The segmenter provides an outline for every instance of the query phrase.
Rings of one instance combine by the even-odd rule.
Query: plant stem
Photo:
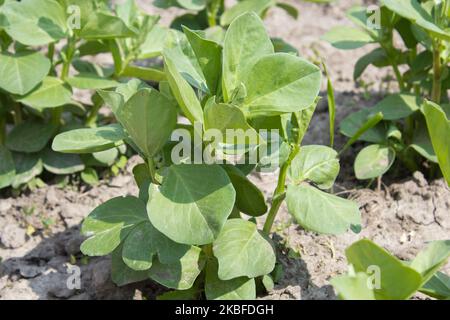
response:
[[[98,113],[102,105],[101,103],[95,103],[92,107],[92,108],[87,119],[86,120],[86,126],[89,127],[94,127],[96,123],[98,115]]]
[[[151,178],[153,184],[159,184],[159,183],[156,178],[156,170],[154,161],[152,157],[150,157],[147,159],[147,163],[149,170],[149,171]]]
[[[217,16],[219,12],[221,5],[221,0],[213,0],[211,4],[209,5],[207,9],[207,13],[208,23],[209,27],[213,27],[217,25]]]
[[[268,236],[271,230],[277,214],[281,205],[285,198],[285,187],[286,181],[287,171],[292,161],[300,151],[300,147],[298,145],[294,145],[293,149],[290,154],[288,159],[283,165],[280,170],[278,179],[278,183],[273,195],[272,205],[269,211],[266,221],[264,225],[263,230]]]
[[[63,81],[68,77],[70,69],[70,66],[75,53],[76,47],[76,42],[74,37],[69,37],[68,40],[65,56],[61,73],[61,80],[63,80]]]
[[[19,103],[14,103],[14,122],[16,125],[21,123],[22,121],[22,114],[21,107]]]
[[[52,63],[53,63],[54,54],[55,50],[55,46],[54,43],[50,43],[48,47],[47,57],[49,58]]]
[[[441,81],[441,69],[440,46],[440,42],[439,40],[435,40],[434,42],[433,40],[433,77],[432,98],[431,96],[432,101],[438,104],[440,103],[441,97],[442,84]]]
[[[62,108],[60,107],[53,109],[51,115],[51,122],[53,125],[58,126],[60,125],[60,121],[62,113]]]

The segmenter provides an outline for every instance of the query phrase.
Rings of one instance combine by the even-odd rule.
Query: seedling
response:
[[[438,271],[447,261],[450,256],[450,241],[433,241],[425,249],[418,253],[415,259],[409,262],[400,261],[385,250],[369,240],[361,240],[350,246],[345,252],[350,266],[349,274],[333,278],[331,282],[341,298],[347,300],[404,300],[409,299],[418,291],[439,299],[450,299],[450,277]]]
[[[359,59],[355,66],[354,79],[358,80],[369,65],[381,68],[391,67],[397,80],[400,93],[391,94],[372,108],[362,110],[347,117],[341,124],[341,132],[351,138],[351,143],[359,140],[372,143],[359,153],[355,161],[355,174],[358,179],[373,179],[385,174],[393,165],[397,159],[411,172],[431,166],[430,177],[438,161],[448,181],[448,165],[446,152],[441,145],[449,134],[437,136],[432,127],[427,127],[422,108],[430,109],[427,99],[432,101],[445,110],[449,109],[447,92],[450,81],[448,65],[449,61],[448,44],[450,39],[448,13],[450,1],[402,1],[382,0],[380,10],[368,12],[365,8],[357,7],[350,10],[347,15],[357,26],[357,28],[342,26],[333,29],[323,37],[335,47],[346,50],[358,48],[368,44],[378,44],[377,48]],[[394,34],[399,34],[405,45],[401,48],[394,47]],[[426,166],[422,165],[424,161],[429,162]]]
[[[176,32],[169,39],[163,52],[165,74],[169,82],[160,82],[160,92],[134,79],[112,91],[99,91],[116,116],[119,123],[110,126],[70,131],[58,135],[53,142],[53,149],[60,152],[79,153],[107,150],[127,142],[141,155],[144,161],[133,169],[140,192],[139,197],[130,196],[114,198],[96,208],[83,223],[82,232],[90,237],[81,246],[82,253],[91,256],[112,255],[112,278],[119,286],[149,278],[167,287],[181,292],[169,294],[170,298],[251,299],[256,298],[256,281],[274,270],[276,257],[270,235],[277,212],[285,198],[290,212],[302,227],[319,233],[338,234],[360,225],[360,214],[356,203],[322,191],[331,188],[340,169],[336,151],[324,146],[300,146],[316,105],[321,82],[321,73],[318,67],[292,54],[276,53],[260,18],[254,13],[246,13],[235,19],[226,33],[223,45],[207,38],[203,32],[184,29],[184,35]],[[211,130],[219,134],[231,129],[257,135],[257,149],[266,148],[271,151],[255,163],[238,163],[234,162],[192,163],[191,152],[175,161],[179,144],[169,140],[175,128],[183,128],[194,136],[189,142],[192,152],[199,148],[210,150],[212,155],[242,150],[244,158],[252,156],[254,145],[246,142],[242,144],[226,139],[215,141],[207,137]],[[260,170],[277,162],[279,169],[279,180],[269,210],[263,193],[245,176],[255,170]],[[280,139],[271,140],[260,135],[261,130],[278,129]],[[255,217],[265,216],[264,229],[259,231]],[[177,123],[180,115],[189,121]],[[202,137],[197,145],[195,136]]]

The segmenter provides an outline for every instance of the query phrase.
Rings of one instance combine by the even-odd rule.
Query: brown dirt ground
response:
[[[79,251],[79,245],[83,239],[79,234],[79,225],[84,217],[96,206],[112,197],[137,193],[130,170],[137,160],[132,159],[125,172],[117,177],[105,180],[96,188],[76,187],[61,189],[53,185],[16,197],[0,198],[0,299],[131,299],[154,298],[163,289],[149,281],[117,289],[110,279],[110,258],[84,258]],[[450,191],[442,179],[428,183],[420,173],[415,173],[413,177],[384,187],[380,192],[362,188],[352,176],[353,150],[345,154],[341,161],[342,168],[336,191],[359,202],[363,219],[363,231],[357,235],[350,232],[341,236],[324,236],[305,231],[295,225],[283,206],[276,221],[274,238],[279,248],[280,258],[285,274],[273,291],[261,299],[336,299],[335,293],[329,282],[329,278],[346,271],[345,248],[358,239],[367,238],[372,239],[402,259],[409,260],[430,241],[450,238]],[[337,108],[337,122],[351,112],[365,106],[370,106],[395,87],[389,70],[378,70],[371,68],[364,74],[364,82],[369,85],[361,87],[356,86],[352,79],[353,66],[357,59],[371,48],[366,48],[350,51],[338,51],[318,38],[332,27],[341,24],[348,24],[344,14],[346,9],[361,1],[342,0],[330,7],[290,0],[300,11],[300,18],[296,22],[279,9],[271,10],[265,22],[272,36],[281,37],[299,49],[301,55],[313,59],[317,58],[314,48],[318,51],[328,66],[336,92]],[[304,144],[329,144],[328,129],[327,105],[325,101],[320,104]],[[269,202],[277,178],[274,174],[255,174],[251,178],[264,192]],[[71,263],[76,263],[81,269],[81,290],[69,290],[66,285]],[[162,23],[168,24],[177,10],[161,11],[154,9],[144,0],[139,3],[149,11],[162,13]],[[342,146],[346,139],[337,134],[337,147]],[[296,259],[288,251],[300,253]],[[443,270],[450,273],[450,263]]]

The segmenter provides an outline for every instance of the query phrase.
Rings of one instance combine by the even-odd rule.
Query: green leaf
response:
[[[13,153],[13,157],[15,166],[16,173],[13,180],[11,184],[13,188],[19,188],[23,184],[27,183],[37,176],[41,174],[43,170],[43,164],[39,154],[37,153],[32,154],[22,153]]]
[[[352,244],[346,251],[346,255],[349,263],[352,264],[357,273],[362,272],[367,273],[372,265],[380,268],[381,281],[381,285],[379,289],[375,288],[374,292],[376,300],[401,300],[410,298],[420,287],[422,282],[422,278],[418,272],[404,264],[385,250],[369,240],[364,239]]]
[[[81,174],[81,180],[83,180],[83,182],[91,186],[95,186],[99,184],[99,181],[97,173],[94,168],[85,168]]]
[[[431,162],[438,163],[438,159],[434,150],[428,131],[425,121],[419,121],[418,127],[414,131],[413,139],[410,147],[412,148],[425,158]]]
[[[450,277],[442,272],[438,272],[419,290],[428,295],[438,299],[450,299]]]
[[[14,54],[6,53],[0,53],[0,73],[3,75],[0,78],[0,88],[14,94],[24,95],[30,91],[35,87],[43,80],[50,70],[51,64],[49,60],[45,56],[38,52],[32,52],[25,51]]]
[[[20,2],[12,1],[8,1],[2,6],[1,11],[7,19],[7,23],[5,30],[12,38],[25,45],[34,46],[46,45],[66,37],[67,27],[66,15],[62,6],[57,1],[51,0],[24,0]]]
[[[117,111],[116,115],[119,121],[123,126],[134,142],[148,157],[154,156],[166,143],[175,128],[177,120],[177,112],[175,107],[169,99],[159,92],[153,89],[141,89],[134,95]]]
[[[158,24],[159,25],[155,25],[147,35],[144,41],[139,48],[139,54],[138,59],[147,59],[156,57],[161,55],[163,50],[165,41],[167,37],[168,32],[168,28],[162,26]]]
[[[388,8],[399,15],[409,20],[414,24],[419,26],[425,29],[434,35],[434,36],[439,37],[445,40],[450,40],[450,35],[448,31],[442,29],[434,23],[434,19],[429,12],[422,7],[420,3],[416,0],[401,1],[391,0],[382,0],[381,3]]]
[[[189,250],[178,260],[169,264],[164,264],[156,260],[154,262],[148,273],[151,279],[169,288],[180,290],[186,290],[191,288],[205,265],[205,258],[201,249],[197,247],[192,246],[190,250]]]
[[[90,14],[87,23],[84,25],[78,35],[83,39],[88,40],[111,39],[131,37],[135,36],[137,34],[127,26],[124,21],[117,17],[105,12],[99,12],[97,11]]]
[[[124,240],[133,228],[140,223],[148,221],[145,205],[145,203],[134,197],[129,196],[127,197],[120,197],[114,198],[106,202],[94,209],[84,221],[81,229],[81,233],[90,237],[81,244],[81,251],[85,254],[91,256],[100,256],[109,254],[118,247],[120,243]]]
[[[170,301],[172,300],[181,301],[198,300],[200,293],[201,293],[199,289],[194,286],[189,289],[185,290],[176,290],[167,292],[157,296],[155,300]]]
[[[112,166],[117,159],[117,158],[119,154],[119,150],[116,148],[113,148],[106,150],[92,153],[92,156],[95,161],[96,166],[103,166],[108,167]]]
[[[52,77],[47,77],[43,79],[42,83],[33,90],[24,96],[18,98],[17,101],[30,106],[37,109],[41,109],[57,107],[72,103],[72,92],[71,88],[58,78]]]
[[[337,152],[329,147],[317,145],[302,146],[299,153],[293,160],[288,172],[290,178],[294,183],[298,184],[306,180],[312,181],[322,189],[327,189],[331,188],[339,172],[340,168],[339,160],[337,156]]]
[[[153,256],[157,253],[157,248],[153,240],[154,227],[148,222],[137,225],[129,234],[123,244],[122,256],[125,264],[134,270],[148,270],[152,265]]]
[[[307,108],[314,102],[318,95],[321,83],[321,72],[318,67],[303,59],[286,53],[277,53],[263,57],[256,61],[252,67],[248,69],[248,74],[243,76],[243,82],[247,91],[247,95],[244,100],[243,107],[251,117],[259,116],[276,115],[299,111]],[[272,76],[277,73],[277,77]]]
[[[183,29],[195,55],[204,77],[208,88],[211,95],[217,94],[220,85],[221,75],[221,69],[222,65],[221,61],[222,57],[222,47],[215,42],[207,39],[198,33],[184,27]]]
[[[245,277],[252,278],[268,274],[274,269],[276,260],[273,246],[270,240],[258,230],[254,223],[240,219],[231,219],[226,222],[225,226],[217,239],[213,245],[214,256],[217,258],[219,266],[218,273],[219,280],[229,280],[245,276]]]
[[[152,223],[158,230],[171,239],[176,242],[185,244],[200,245],[211,243],[217,237],[231,212],[235,201],[235,192],[225,171],[219,165],[185,165],[174,165],[170,167],[160,187],[150,186],[150,200],[148,204],[149,217]]]
[[[335,277],[330,281],[333,286],[338,293],[339,298],[343,300],[375,300],[374,291],[367,285],[370,284],[370,279],[368,275],[364,272],[360,272],[353,276],[351,275],[346,275]]]
[[[6,145],[10,150],[19,152],[32,153],[37,152],[41,150],[45,147],[52,137],[56,129],[55,125],[34,121],[27,121],[29,122],[24,122],[14,127],[12,131],[9,134],[6,139]]]
[[[83,128],[64,132],[56,136],[53,141],[52,147],[54,151],[66,153],[92,153],[107,150],[119,145],[123,144],[123,140],[127,137],[122,128],[119,124],[113,124],[111,125],[95,128]]]
[[[311,186],[310,185],[289,185],[287,191],[286,200],[289,213],[293,215],[298,223],[300,225],[307,230],[325,234],[341,234],[345,232],[352,226],[357,226],[361,224],[361,217],[358,206],[355,202],[326,193]]]
[[[353,78],[356,82],[357,81],[369,65],[382,66],[388,65],[387,59],[388,59],[384,50],[385,49],[379,48],[377,48],[372,51],[359,58],[355,65],[354,71],[353,74]]]
[[[427,124],[433,147],[437,156],[439,163],[440,167],[447,182],[450,186],[450,145],[445,137],[450,137],[450,122],[445,113],[439,106],[431,102],[426,101],[423,106],[423,112],[425,116]]]
[[[225,102],[229,102],[231,99],[235,90],[239,88],[243,79],[256,61],[261,57],[265,55],[274,53],[274,49],[269,37],[266,32],[264,25],[260,18],[254,13],[245,13],[234,20],[229,27],[224,40],[223,59],[223,75],[222,88]]]
[[[224,165],[223,167],[227,173],[231,181],[236,192],[236,207],[242,212],[246,214],[251,216],[256,217],[264,215],[267,211],[267,207],[263,193],[237,168],[233,166],[229,165]]]
[[[203,119],[203,111],[200,103],[194,91],[187,81],[183,77],[180,73],[177,68],[177,64],[175,63],[176,57],[173,56],[172,51],[168,50],[163,52],[164,59],[164,63],[165,69],[167,76],[172,92],[176,99],[185,116],[193,123],[197,121],[202,123]]]
[[[149,278],[148,271],[137,271],[130,268],[125,264],[122,258],[122,245],[119,245],[112,253],[112,258],[111,277],[114,283],[119,286],[123,286],[129,284],[142,281]]]
[[[355,160],[354,165],[355,174],[358,180],[362,180],[371,179],[379,177],[385,174],[391,167],[395,160],[396,156],[395,150],[391,147],[377,144],[373,144],[366,147],[359,152]]]
[[[0,143],[0,189],[7,187],[14,181],[15,171],[15,165],[11,152],[6,148],[2,145]]]
[[[81,159],[78,155],[74,154],[65,154],[59,153],[47,148],[43,153],[42,157],[44,168],[48,171],[52,173],[60,175],[67,174],[71,174],[85,170],[85,166]]]
[[[221,280],[218,276],[218,264],[216,259],[210,259],[207,264],[206,270],[205,289],[205,295],[208,300],[256,300],[256,289],[255,280],[244,277],[235,278],[230,280]]]
[[[350,50],[359,48],[373,42],[372,37],[366,32],[360,29],[346,26],[339,26],[332,29],[325,34],[322,38],[330,43],[335,47],[339,49],[346,50]]]
[[[115,87],[119,84],[117,81],[109,79],[104,78],[95,74],[81,73],[77,75],[66,79],[67,83],[76,88],[93,90],[98,89],[105,89]]]
[[[450,256],[450,239],[445,241],[434,241],[429,244],[424,250],[420,251],[413,261],[411,262],[410,267],[414,269],[421,274],[422,278],[424,284],[429,281],[438,270],[445,265],[447,261]]]
[[[403,119],[409,116],[420,109],[420,104],[419,106],[418,99],[415,95],[405,94],[393,94],[388,96],[370,109],[373,114],[380,112],[382,112],[384,120],[396,120]]]
[[[241,1],[225,11],[220,18],[220,24],[223,26],[227,26],[231,24],[235,19],[245,13],[249,12],[253,12],[259,16],[260,16],[269,8],[276,5],[276,1],[272,0],[244,0],[246,1]]]

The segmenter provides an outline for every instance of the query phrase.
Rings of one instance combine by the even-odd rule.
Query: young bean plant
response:
[[[29,0],[19,1],[5,0],[0,5],[0,116],[0,189],[7,187],[35,186],[44,183],[37,177],[45,170],[57,176],[83,172],[81,176],[87,182],[95,181],[96,173],[92,168],[124,164],[123,148],[83,156],[55,153],[48,144],[58,132],[81,127],[95,127],[98,121],[108,123],[111,119],[97,117],[103,100],[97,95],[93,95],[90,103],[77,101],[73,90],[96,90],[116,87],[120,78],[133,76],[146,80],[160,81],[164,75],[163,71],[136,65],[135,61],[161,55],[161,39],[155,36],[158,17],[148,15],[137,9],[132,0],[112,9],[107,1],[93,0],[78,1],[70,0]],[[93,62],[93,56],[102,53],[112,54],[115,67],[104,67]]]
[[[170,32],[163,51],[164,69],[167,80],[160,83],[158,91],[135,79],[112,90],[99,90],[100,94],[115,114],[119,123],[108,126],[64,132],[53,140],[54,151],[73,153],[87,153],[106,150],[127,143],[137,151],[144,161],[133,169],[140,195],[114,198],[96,208],[84,221],[81,232],[89,237],[81,246],[82,253],[91,256],[112,255],[112,278],[119,286],[149,278],[169,288],[178,290],[160,298],[255,299],[257,285],[262,278],[269,279],[276,265],[275,245],[269,237],[281,204],[286,201],[290,213],[302,228],[323,234],[340,234],[350,229],[360,230],[360,213],[356,203],[325,192],[332,187],[339,171],[339,161],[334,150],[325,146],[301,144],[316,106],[321,82],[321,73],[318,67],[293,54],[276,53],[262,22],[256,13],[245,13],[234,20],[227,29],[223,44],[210,39],[204,31],[193,31],[184,27],[184,33]],[[252,171],[278,169],[278,183],[269,207],[264,195],[248,177]]]
[[[355,65],[354,80],[359,79],[369,65],[380,68],[389,67],[393,70],[400,92],[389,95],[372,108],[359,111],[348,116],[341,124],[341,132],[351,138],[345,148],[358,140],[371,143],[356,156],[354,168],[357,179],[373,179],[386,173],[398,158],[402,165],[411,171],[421,170],[426,171],[431,178],[438,176],[438,162],[446,179],[450,184],[450,153],[448,145],[450,134],[448,122],[448,115],[450,111],[448,92],[450,85],[449,64],[450,60],[449,49],[450,34],[449,29],[450,1],[382,0],[380,8],[371,10],[361,7],[352,8],[348,13],[348,17],[357,27],[342,26],[333,29],[323,37],[338,49],[351,50],[370,44],[377,44],[376,48],[359,59]]]

